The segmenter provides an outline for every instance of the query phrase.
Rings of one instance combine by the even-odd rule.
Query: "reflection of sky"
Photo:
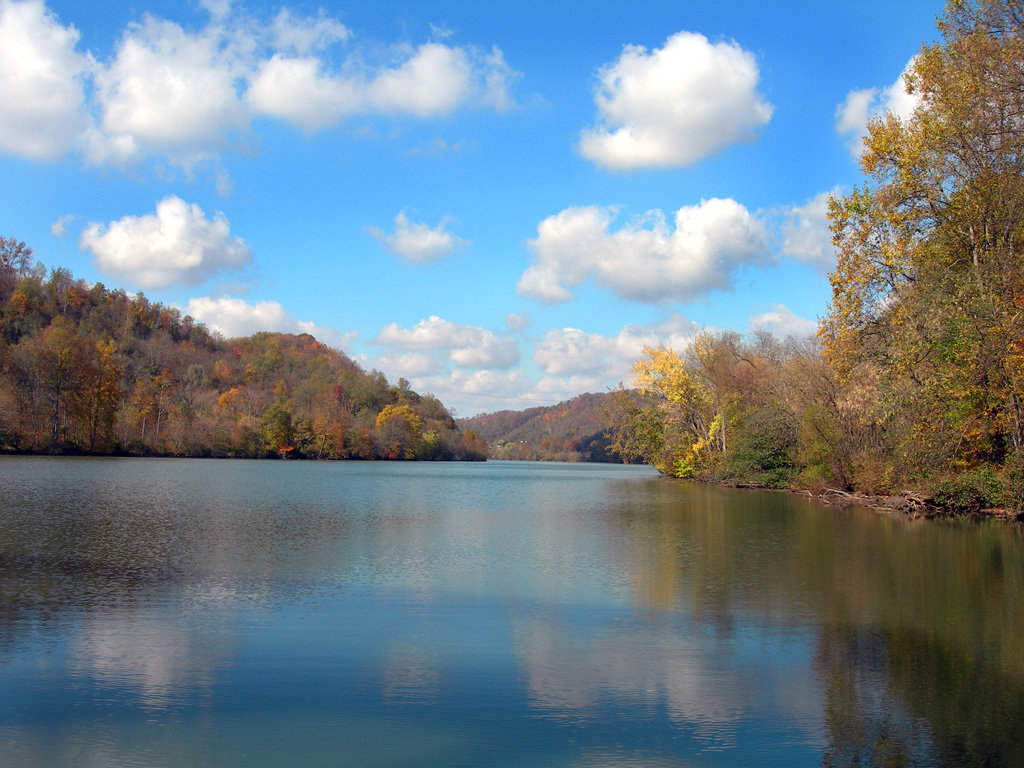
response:
[[[806,646],[802,660],[786,663],[767,642],[755,649],[724,641],[683,620],[666,623],[615,623],[597,628],[570,624],[551,614],[530,616],[516,621],[516,651],[526,671],[530,696],[534,706],[552,716],[572,720],[590,718],[609,697],[621,701],[637,712],[664,712],[674,725],[688,730],[708,748],[737,748],[742,731],[760,718],[778,718],[789,725],[781,730],[797,740],[820,741],[820,715],[823,703],[813,679]]]
[[[823,689],[813,669],[814,609],[798,582],[771,570],[793,546],[778,518],[737,532],[725,529],[717,495],[691,496],[637,468],[528,465],[420,465],[67,461],[49,481],[55,493],[86,483],[77,505],[61,502],[61,525],[35,507],[12,510],[6,551],[47,546],[38,572],[19,575],[26,616],[37,617],[44,603],[55,631],[38,643],[27,630],[17,650],[0,657],[0,765],[101,765],[437,765],[622,766],[817,765],[823,750]],[[60,577],[63,552],[74,547],[76,578]],[[781,587],[758,602],[774,579]]]

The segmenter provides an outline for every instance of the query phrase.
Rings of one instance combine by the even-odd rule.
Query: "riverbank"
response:
[[[902,513],[911,518],[963,518],[977,520],[998,519],[1016,522],[1024,522],[1024,511],[1003,507],[998,507],[971,509],[959,509],[937,505],[932,500],[911,492],[905,492],[899,495],[870,495],[851,493],[836,489],[826,488],[816,493],[806,489],[792,489],[791,492],[813,498],[827,505],[849,506],[853,505],[866,506],[881,512],[890,513]]]

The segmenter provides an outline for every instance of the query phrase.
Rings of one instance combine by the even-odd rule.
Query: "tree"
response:
[[[821,332],[826,354],[844,381],[876,381],[874,419],[883,433],[878,449],[911,480],[919,468],[935,473],[988,461],[1001,462],[1024,442],[1024,276],[1021,259],[1024,242],[1024,4],[1019,0],[951,0],[938,24],[944,41],[924,47],[912,66],[907,86],[919,99],[919,107],[908,121],[891,115],[871,123],[861,163],[867,177],[863,186],[831,202],[830,216],[839,259],[832,278],[833,299]]]
[[[5,302],[10,298],[17,280],[27,274],[32,264],[32,250],[24,242],[0,236],[0,303]]]
[[[113,433],[122,392],[121,386],[122,366],[116,358],[113,345],[109,342],[101,342],[94,344],[94,350],[85,368],[80,401],[80,415],[83,428],[83,446],[91,452],[96,450],[101,446],[109,447],[113,440]]]
[[[376,418],[375,425],[377,436],[377,444],[384,458],[397,458],[410,459],[415,457],[420,445],[422,420],[407,403],[385,405]]]
[[[643,350],[646,357],[633,364],[633,383],[640,393],[655,398],[662,420],[664,435],[661,455],[653,458],[652,464],[660,471],[682,477],[708,475],[712,470],[718,453],[722,450],[722,414],[710,387],[678,353],[671,349],[662,346]]]
[[[609,426],[607,432],[610,443],[610,449],[619,455],[625,463],[640,461],[650,463],[661,471],[668,473],[668,466],[661,463],[659,457],[663,456],[665,439],[664,423],[656,403],[652,399],[639,396],[637,392],[623,388],[621,384],[619,388],[612,391],[608,415]]]
[[[73,434],[75,417],[79,414],[88,370],[91,364],[92,348],[88,341],[76,333],[73,327],[61,317],[57,317],[43,330],[23,339],[13,350],[11,371],[15,386],[22,400],[22,412],[26,418],[34,443],[43,448],[56,448],[68,442],[69,435]]]

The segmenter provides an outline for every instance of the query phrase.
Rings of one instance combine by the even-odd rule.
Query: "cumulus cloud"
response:
[[[784,211],[784,220],[782,226],[782,255],[808,263],[823,273],[829,273],[835,266],[836,255],[827,217],[828,199],[838,191],[832,190],[820,193],[801,205],[792,206]]]
[[[374,65],[351,63],[339,70],[331,69],[325,59],[310,55],[292,55],[279,52],[260,64],[247,95],[250,105],[257,112],[288,121],[309,133],[333,125],[351,116],[363,114],[405,115],[423,119],[449,115],[461,107],[474,104],[505,110],[514,103],[509,90],[517,75],[506,63],[499,49],[484,54],[476,48],[431,42],[416,47],[400,46],[393,48],[387,60]]]
[[[378,72],[365,84],[365,97],[372,107],[383,112],[406,113],[422,117],[429,117],[448,114],[468,98],[474,77],[473,66],[468,52],[464,49],[439,43],[427,43],[411,51],[409,56],[397,65]]]
[[[410,377],[413,388],[421,392],[431,392],[447,405],[453,413],[467,415],[511,408],[523,408],[538,404],[542,401],[536,394],[529,391],[529,383],[521,370],[501,371],[486,370],[470,371],[456,369],[442,375],[419,377]]]
[[[755,330],[760,329],[768,331],[778,337],[783,338],[790,336],[797,338],[813,336],[817,329],[817,322],[799,317],[794,314],[784,305],[775,305],[772,311],[754,316],[749,319],[750,327]]]
[[[0,146],[0,151],[35,160],[55,159],[69,150],[76,138],[86,127],[84,84],[93,63],[89,57],[75,51],[80,35],[73,26],[63,26],[41,0],[19,2],[0,0]]]
[[[395,218],[395,232],[387,233],[373,226],[367,228],[371,235],[380,242],[392,253],[410,262],[429,262],[436,261],[449,255],[466,244],[464,240],[445,230],[449,219],[443,219],[434,228],[426,224],[410,221],[403,210]]]
[[[279,118],[309,132],[333,126],[352,116],[408,116],[418,119],[446,116],[466,107],[506,110],[515,104],[510,89],[519,75],[507,65],[501,50],[445,42],[391,45],[358,40],[345,25],[321,11],[317,16],[301,16],[285,9],[271,19],[259,18],[222,0],[205,4],[212,17],[206,26],[192,30],[151,14],[124,28],[112,59],[100,61],[76,51],[80,33],[72,26],[63,26],[42,0],[0,1],[0,150],[35,159],[55,158],[77,146],[92,164],[122,165],[157,156],[188,168],[239,145],[248,136],[255,114]]]
[[[440,373],[445,367],[444,360],[437,356],[428,352],[392,352],[381,356],[372,362],[372,366],[381,370],[397,371],[398,375],[410,378],[422,377]]]
[[[198,205],[188,203],[175,196],[169,196],[157,204],[155,213],[138,217],[126,216],[107,225],[91,222],[80,236],[80,248],[93,252],[98,270],[144,289],[158,289],[176,285],[197,285],[218,272],[240,268],[251,260],[250,247],[241,239],[231,235],[229,221],[218,211],[211,220]]]
[[[701,330],[700,326],[674,311],[661,321],[644,325],[636,324],[627,325],[614,336],[590,333],[574,328],[551,329],[537,344],[532,358],[543,374],[534,391],[538,398],[547,401],[567,399],[584,392],[602,391],[630,380],[633,362],[642,357],[644,348],[662,345],[681,350],[687,347]]]
[[[570,289],[593,277],[598,284],[627,299],[646,302],[691,301],[711,290],[729,288],[734,270],[743,264],[761,261],[768,254],[768,235],[763,225],[738,203],[730,199],[712,199],[677,210],[672,230],[661,211],[653,211],[615,231],[610,230],[617,213],[615,209],[589,206],[569,208],[540,222],[537,238],[527,243],[535,258],[518,282],[518,292],[546,303],[566,302],[573,297]]]
[[[584,392],[604,391],[630,379],[632,363],[642,355],[644,347],[665,345],[684,350],[701,328],[674,311],[655,323],[627,325],[612,337],[573,328],[551,329],[538,340],[532,358],[541,374],[539,380],[531,380],[521,367],[474,369],[474,362],[449,353],[454,350],[470,351],[477,344],[476,354],[486,355],[487,339],[498,338],[483,329],[451,323],[432,317],[409,329],[393,325],[385,328],[376,342],[388,346],[388,351],[375,359],[363,360],[364,364],[386,371],[390,377],[408,377],[417,391],[432,392],[464,414],[513,408],[522,408],[568,399]]]
[[[515,337],[499,334],[481,327],[465,325],[430,316],[411,327],[403,327],[395,323],[384,326],[374,342],[385,349],[377,358],[363,360],[364,364],[384,371],[391,377],[407,377],[417,391],[431,392],[464,413],[524,405],[523,393],[527,386],[525,374],[516,365],[520,359],[519,341]]]
[[[759,72],[755,57],[734,42],[712,43],[700,34],[683,31],[670,37],[662,48],[649,51],[641,46],[627,45],[617,60],[601,68],[595,101],[598,111],[597,125],[583,131],[577,147],[582,155],[603,167],[616,170],[689,165],[735,143],[754,140],[759,129],[770,120],[773,109],[757,91]]]
[[[550,329],[537,345],[532,358],[546,374],[558,376],[570,373],[586,373],[591,374],[608,370],[615,367],[610,359],[615,353],[615,339],[598,334],[589,334],[574,328]]]
[[[147,16],[143,22],[129,27],[122,38],[114,61],[97,74],[95,79],[97,99],[101,112],[101,131],[92,133],[89,147],[90,157],[94,162],[131,159],[138,153],[168,153],[188,161],[225,147],[232,132],[246,129],[249,117],[237,91],[236,81],[245,74],[244,50],[239,42],[228,38],[220,26],[211,26],[197,33],[188,32],[173,22]]]
[[[258,73],[247,93],[248,104],[257,112],[288,121],[307,132],[314,132],[335,124],[359,111],[361,103],[361,96],[357,83],[324,72],[324,63],[317,57],[276,54],[260,65]]]
[[[838,106],[836,112],[836,130],[842,136],[846,136],[851,154],[855,157],[859,157],[863,150],[863,141],[867,134],[867,127],[870,120],[878,118],[890,113],[903,120],[910,119],[920,103],[920,93],[907,93],[907,77],[916,61],[912,58],[894,83],[884,88],[870,88],[850,91],[843,103]]]
[[[383,327],[376,342],[395,349],[410,351],[444,351],[451,362],[463,368],[479,370],[492,369],[508,369],[519,361],[519,346],[515,338],[498,336],[492,331],[474,326],[464,325],[444,320],[436,316],[432,316],[409,328],[404,328],[395,323]]]
[[[249,303],[240,298],[228,297],[196,297],[189,300],[184,311],[198,321],[227,337],[247,336],[262,331],[270,331],[286,333],[307,333],[326,343],[339,348],[347,347],[358,335],[354,332],[343,334],[329,328],[318,326],[312,322],[296,320],[279,302],[267,300]]]
[[[553,329],[548,331],[536,346],[533,358],[544,375],[554,377],[565,376],[596,375],[607,385],[613,385],[628,375],[633,362],[642,356],[644,348],[663,345],[678,349],[685,348],[701,328],[678,313],[671,313],[665,321],[645,325],[633,324],[625,326],[616,336],[588,333],[576,328]]]

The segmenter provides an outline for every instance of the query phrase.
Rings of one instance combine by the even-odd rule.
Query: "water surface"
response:
[[[1024,765],[1024,544],[1018,526],[911,521],[857,508],[829,508],[789,494],[713,489],[660,478],[644,467],[489,462],[485,464],[326,463],[6,457],[0,468],[0,766],[719,766]]]

